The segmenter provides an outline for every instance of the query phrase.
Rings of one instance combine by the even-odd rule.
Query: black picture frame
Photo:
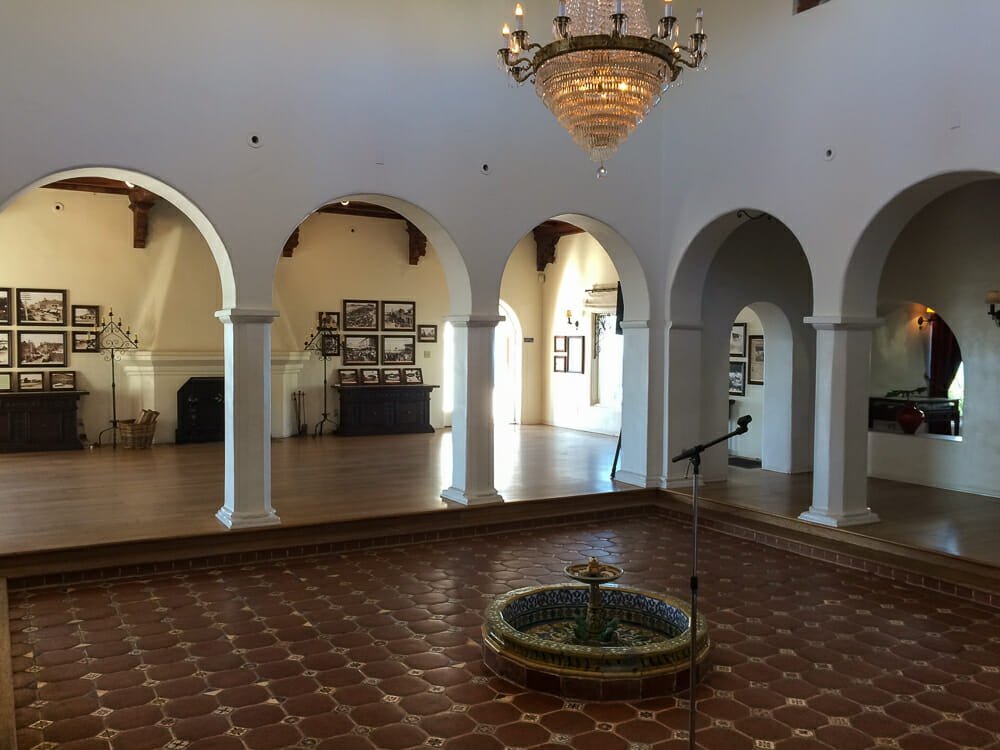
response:
[[[45,372],[29,372],[21,371],[17,373],[17,388],[18,392],[27,391],[36,392],[45,390]]]
[[[339,369],[338,372],[339,385],[357,385],[359,381],[358,378],[358,369]]]
[[[734,323],[731,329],[731,333],[729,347],[729,355],[732,357],[746,357],[747,338],[746,334],[747,330],[747,323]]]
[[[396,301],[388,300],[381,302],[381,327],[383,331],[415,331],[416,327],[415,301]]]
[[[43,367],[50,368],[68,366],[67,337],[67,331],[18,330],[17,335],[17,367]]]
[[[340,312],[332,311],[321,311],[317,313],[317,328],[326,328],[337,332],[340,328]]]
[[[415,365],[415,335],[382,335],[382,356],[381,361],[383,365]]]
[[[11,330],[2,330],[0,333],[0,368],[11,368],[13,365],[13,355],[12,353],[13,347],[12,343]]]
[[[557,353],[567,353],[567,336],[561,335],[553,336],[553,351]]]
[[[79,305],[75,304],[71,306],[71,325],[74,327],[96,327],[100,321],[100,305]]]
[[[381,383],[384,385],[402,385],[402,372],[400,368],[385,368],[381,370]]]
[[[49,389],[53,391],[67,390],[72,391],[77,390],[76,379],[76,371],[67,370],[63,371],[52,371],[49,375]]]
[[[0,325],[12,325],[12,288],[8,287],[0,287]]]
[[[341,345],[340,336],[335,333],[322,333],[320,336],[320,354],[325,357],[329,357],[340,356],[341,352]]]
[[[748,338],[748,354],[747,383],[751,385],[764,385],[764,359],[765,355],[763,335],[750,335]]]
[[[438,340],[438,328],[437,324],[419,324],[417,327],[417,341],[423,343],[436,343]]]
[[[404,367],[402,370],[402,376],[404,384],[409,385],[423,385],[422,370],[418,367]]]
[[[0,392],[9,392],[13,391],[14,373],[12,372],[0,372]]]
[[[566,354],[555,354],[553,357],[553,372],[568,372],[568,360]]]
[[[379,369],[375,368],[361,368],[359,371],[360,385],[377,385],[381,384],[381,378]]]
[[[92,331],[77,331],[75,330],[71,332],[71,351],[74,353],[100,353],[100,344],[97,335]]]
[[[17,308],[17,326],[67,326],[66,308],[67,304],[67,290],[28,288],[18,288],[16,292]]]
[[[738,396],[745,396],[746,382],[746,362],[741,360],[730,360],[729,365],[729,395]]]
[[[344,331],[379,331],[379,304],[377,300],[366,300],[344,299],[343,304],[343,312],[342,325]]]
[[[349,335],[344,335],[342,355],[344,365],[379,365],[379,336],[371,334],[361,335]]]

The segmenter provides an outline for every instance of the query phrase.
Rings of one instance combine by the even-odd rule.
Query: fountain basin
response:
[[[523,687],[584,700],[623,700],[662,696],[687,688],[690,662],[690,611],[686,603],[676,598],[641,589],[610,584],[602,588],[604,619],[618,619],[616,643],[595,645],[573,642],[574,625],[587,614],[589,586],[555,585],[521,588],[497,597],[487,609],[483,629],[483,651],[485,664],[500,676]],[[703,662],[711,646],[705,620],[698,616],[696,663]]]

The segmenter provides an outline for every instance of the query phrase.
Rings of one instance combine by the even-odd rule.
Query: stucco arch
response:
[[[866,224],[853,248],[845,271],[840,313],[848,316],[875,317],[879,288],[885,263],[899,234],[923,207],[951,191],[975,182],[996,178],[999,173],[980,170],[960,170],[937,174],[914,183],[900,191],[878,210]]]
[[[694,233],[667,279],[668,289],[668,319],[676,324],[687,325],[697,324],[701,318],[702,299],[706,278],[712,263],[724,242],[740,228],[757,221],[776,222],[784,227],[802,247],[797,234],[787,222],[773,212],[757,208],[744,207],[717,214]],[[810,262],[810,276],[814,275]],[[809,258],[802,248],[808,263]]]
[[[237,298],[235,277],[229,252],[211,221],[199,207],[176,188],[148,174],[130,169],[106,166],[93,166],[69,169],[51,173],[32,182],[0,202],[0,212],[17,197],[29,191],[60,180],[82,177],[101,177],[133,183],[149,190],[172,204],[190,220],[203,236],[213,256],[219,273],[222,295],[222,308],[235,308]]]
[[[448,231],[432,214],[419,206],[403,199],[385,194],[365,193],[356,193],[337,196],[316,204],[309,213],[302,217],[296,227],[300,225],[305,219],[326,205],[343,201],[359,201],[379,205],[398,213],[417,227],[427,237],[428,241],[440,258],[445,275],[449,294],[451,315],[469,315],[472,311],[472,290],[469,272],[464,257]],[[280,247],[275,255],[275,271],[281,254]],[[294,232],[295,226],[288,233]]]

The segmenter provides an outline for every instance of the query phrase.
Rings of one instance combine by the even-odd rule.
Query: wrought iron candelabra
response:
[[[335,428],[336,424],[330,417],[328,406],[328,360],[340,354],[340,341],[335,329],[321,322],[305,343],[304,347],[305,351],[313,351],[323,361],[323,410],[321,419],[314,428],[313,433],[315,437],[322,434],[324,424],[328,423]]]
[[[94,331],[96,342],[106,361],[110,361],[111,371],[112,415],[111,425],[100,432],[95,446],[100,447],[105,434],[111,432],[112,447],[116,448],[119,429],[119,421],[117,417],[116,392],[116,371],[115,362],[121,358],[122,352],[138,350],[139,346],[138,337],[132,333],[129,326],[123,327],[123,322],[120,314],[116,321],[113,309],[109,307],[107,315],[104,319],[95,324]]]

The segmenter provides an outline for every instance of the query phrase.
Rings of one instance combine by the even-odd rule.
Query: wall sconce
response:
[[[567,308],[566,313],[567,325],[574,328],[579,329],[579,319],[574,320],[572,311]]]
[[[926,307],[925,314],[917,318],[918,330],[923,330],[925,325],[934,323],[939,318],[933,308]]]
[[[997,308],[1000,303],[1000,290],[991,290],[986,293],[985,301],[989,306],[988,314],[999,327],[1000,325],[1000,312]]]

